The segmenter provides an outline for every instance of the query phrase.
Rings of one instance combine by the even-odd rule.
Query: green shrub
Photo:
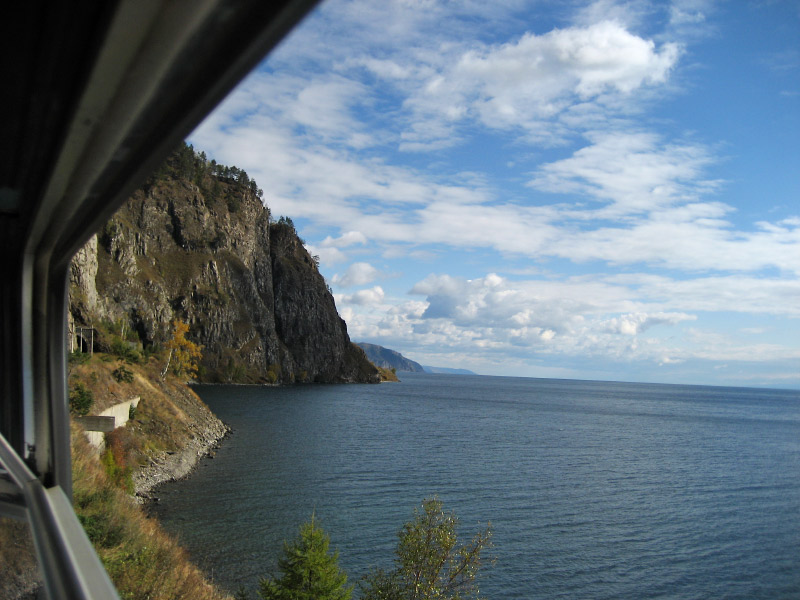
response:
[[[121,365],[111,373],[117,382],[122,383],[132,383],[134,379],[134,375],[132,371],[126,368],[124,365]]]
[[[122,449],[108,433],[106,436],[106,449],[101,457],[101,463],[110,481],[115,485],[130,494],[132,494],[134,490],[131,467],[126,464],[124,454],[122,454]]]
[[[123,538],[123,529],[119,525],[112,522],[111,513],[105,512],[92,513],[94,514],[78,515],[79,520],[90,540],[94,545],[107,548],[111,548],[119,544]]]
[[[94,402],[93,392],[82,383],[79,382],[74,385],[69,394],[69,407],[71,414],[82,416],[87,415]]]
[[[118,336],[114,335],[112,338],[110,346],[110,353],[120,359],[124,360],[130,364],[137,364],[142,362],[142,356],[140,352],[132,347]]]
[[[424,500],[421,507],[415,508],[413,520],[405,524],[398,534],[399,538],[396,550],[395,569],[390,572],[378,569],[364,577],[360,583],[362,600],[450,599],[455,600],[479,599],[479,574],[484,563],[482,551],[491,548],[491,527],[477,532],[469,542],[459,545],[457,533],[458,520],[454,513],[444,511],[442,502],[436,498]]]
[[[268,383],[273,384],[277,383],[280,377],[280,373],[281,369],[279,364],[270,364],[267,370],[266,377]]]
[[[69,354],[68,361],[71,364],[75,364],[79,365],[88,362],[92,355],[78,350]]]

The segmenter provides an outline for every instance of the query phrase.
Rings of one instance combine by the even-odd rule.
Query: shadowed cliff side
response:
[[[272,222],[270,211],[261,201],[262,192],[243,170],[214,163],[188,146],[181,147],[75,257],[72,267],[70,317],[79,326],[115,324],[127,343],[156,351],[169,340],[171,320],[179,319],[190,324],[189,339],[204,346],[200,379],[209,382],[277,383],[308,382],[377,382],[380,378],[361,350],[350,343],[345,324],[338,315],[331,293],[289,219]]]
[[[281,364],[285,365],[292,364],[291,368],[299,379],[323,382],[353,382],[374,381],[377,373],[361,348],[350,342],[345,321],[338,316],[333,298],[322,276],[316,268],[314,259],[304,247],[289,220],[273,224],[270,228],[270,246],[272,259],[275,329],[286,351]],[[307,370],[313,367],[313,374]]]

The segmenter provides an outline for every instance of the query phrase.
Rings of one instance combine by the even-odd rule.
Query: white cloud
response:
[[[357,262],[350,265],[347,270],[343,275],[335,274],[332,278],[332,284],[342,287],[351,287],[365,285],[370,283],[380,276],[380,271],[368,263],[362,262]]]
[[[669,10],[670,25],[676,26],[697,25],[706,22],[708,13],[713,9],[714,0],[672,0]]]
[[[621,24],[627,29],[636,29],[642,22],[646,16],[653,12],[653,5],[647,0],[596,0],[579,9],[573,19],[574,24],[586,27],[604,21],[613,21]]]
[[[592,134],[593,144],[574,152],[571,157],[541,165],[534,174],[532,195],[540,191],[594,199],[598,205],[522,203],[503,201],[475,180],[452,184],[406,167],[395,166],[320,146],[307,146],[279,124],[259,115],[223,126],[228,119],[224,115],[207,122],[192,139],[220,161],[245,167],[265,189],[265,198],[274,213],[301,217],[343,230],[341,238],[331,238],[314,246],[326,265],[347,260],[341,249],[361,242],[360,231],[385,244],[411,244],[431,256],[423,244],[437,244],[457,248],[485,248],[533,258],[557,257],[579,262],[602,261],[617,265],[646,264],[684,270],[741,272],[775,268],[787,273],[800,272],[800,220],[794,217],[772,223],[760,222],[753,231],[736,230],[727,219],[733,209],[723,203],[706,201],[703,197],[719,189],[720,183],[702,176],[712,158],[708,149],[698,144],[664,144],[657,135],[641,133]]]
[[[767,329],[763,327],[748,327],[746,328],[742,328],[738,331],[750,335],[760,335],[766,333]]]
[[[341,304],[368,305],[379,305],[383,303],[385,296],[384,290],[380,286],[376,286],[369,289],[360,290],[350,295],[344,295],[336,300],[341,300]]]
[[[672,358],[668,356],[664,356],[658,363],[660,367],[661,366],[681,364],[686,361],[683,359]]]
[[[327,265],[333,265],[343,263],[349,261],[349,256],[347,252],[343,250],[354,246],[362,246],[368,243],[367,237],[362,233],[358,231],[347,231],[335,238],[330,236],[327,237],[317,244],[310,244],[307,246],[310,252],[320,256],[322,264]]]
[[[800,318],[800,282],[797,278],[757,277],[738,275],[699,277],[678,280],[664,276],[647,274],[608,276],[604,278],[608,283],[629,286],[641,301],[678,311],[733,312]]]
[[[707,316],[734,308],[731,299],[724,293],[709,303],[710,299],[694,301],[689,290],[681,290],[684,282],[645,275],[575,277],[560,281],[551,279],[509,280],[494,273],[471,280],[445,275],[430,275],[413,286],[411,294],[424,296],[424,300],[399,305],[384,297],[382,305],[365,306],[348,323],[355,335],[419,349],[432,348],[453,354],[516,357],[524,361],[535,356],[562,357],[619,361],[642,361],[653,365],[674,366],[691,361],[729,361],[758,363],[800,357],[800,351],[776,342],[754,341],[751,334],[742,338],[708,329]],[[677,288],[675,296],[656,291],[660,286]],[[780,305],[784,311],[797,311],[788,298]],[[742,295],[754,282],[742,281],[738,286]],[[700,281],[690,289],[696,292],[709,283]],[[778,305],[760,305],[761,310],[778,310]],[[684,313],[685,308],[698,309],[700,314]],[[697,321],[698,327],[685,327],[691,321]],[[770,295],[768,282],[765,298]]]
[[[603,132],[586,134],[593,143],[576,151],[571,157],[539,166],[529,186],[549,192],[579,194],[612,204],[597,217],[610,217],[646,212],[680,203],[695,201],[701,196],[715,191],[719,186],[719,182],[702,179],[703,169],[713,161],[707,149],[699,145],[664,144],[652,133]]]
[[[637,335],[656,325],[662,324],[675,325],[683,321],[692,320],[696,320],[696,316],[683,313],[670,313],[658,312],[653,314],[641,313],[627,314],[609,319],[600,323],[606,332],[628,335]]]
[[[348,247],[354,245],[362,245],[367,243],[367,239],[365,235],[358,231],[347,231],[337,238],[327,237],[320,243],[320,247],[332,247],[339,248]]]
[[[657,49],[653,41],[636,36],[614,21],[603,21],[588,26],[557,29],[543,35],[527,33],[515,41],[495,46],[478,46],[451,59],[451,64],[434,70],[419,81],[402,106],[412,112],[412,126],[404,135],[404,148],[413,142],[419,150],[425,143],[440,144],[452,137],[454,124],[464,119],[475,119],[489,128],[525,130],[528,136],[540,141],[558,133],[560,128],[552,126],[552,120],[569,115],[574,125],[580,112],[587,112],[587,103],[593,104],[592,121],[597,123],[597,116],[614,114],[636,89],[665,83],[681,52],[676,44],[668,43]]]
[[[335,247],[326,247],[309,244],[307,246],[308,251],[313,255],[319,255],[321,264],[326,266],[344,263],[349,260],[348,254]]]
[[[482,278],[467,280],[446,275],[432,275],[417,283],[411,290],[410,294],[425,295],[428,306],[421,319],[448,319],[458,326],[471,327],[487,327],[518,331],[544,331],[551,330],[557,333],[576,332],[584,326],[586,318],[609,312],[635,309],[637,305],[626,300],[626,290],[620,287],[609,286],[597,281],[580,280],[558,281],[533,280],[525,281],[510,281],[495,274],[490,274]]]

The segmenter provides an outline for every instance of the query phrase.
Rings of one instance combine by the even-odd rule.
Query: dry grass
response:
[[[175,450],[181,448],[193,434],[189,426],[190,418],[175,401],[188,394],[201,401],[179,381],[170,374],[163,382],[159,376],[164,363],[160,358],[150,357],[145,364],[131,365],[103,353],[95,353],[91,360],[71,367],[69,377],[70,385],[80,382],[92,391],[95,402],[89,414],[96,414],[118,403],[137,397],[141,398],[134,419],[126,427],[116,431],[115,435],[132,438],[125,443],[133,453],[132,465],[144,464],[149,456],[161,450]],[[111,374],[121,363],[133,373],[133,381],[129,383],[119,382]]]
[[[189,559],[186,553],[173,538],[164,532],[156,520],[146,517],[138,505],[126,494],[112,483],[101,466],[96,453],[88,444],[78,427],[74,426],[72,431],[74,503],[76,512],[122,598],[133,600],[169,600],[180,598],[203,600],[220,600],[230,598],[206,580],[204,575]]]
[[[381,382],[398,382],[399,380],[396,374],[396,370],[376,366],[381,378]]]
[[[147,517],[126,490],[131,491],[131,471],[149,462],[150,457],[163,450],[179,450],[194,435],[190,426],[194,420],[186,411],[202,403],[192,391],[171,376],[162,382],[159,374],[164,362],[153,356],[144,364],[125,365],[133,374],[133,381],[126,383],[116,381],[111,373],[121,362],[98,353],[91,360],[71,368],[70,383],[81,381],[93,391],[97,403],[90,413],[94,414],[107,407],[135,396],[141,397],[139,405],[129,423],[106,436],[106,452],[101,455],[89,445],[80,427],[73,423],[72,439],[74,505],[77,514],[122,598],[134,600],[159,600],[176,599],[221,600],[229,597],[206,580],[204,575],[189,559],[186,553],[175,540],[163,531],[156,520]]]
[[[198,397],[182,383],[170,376],[163,382],[160,377],[161,361],[154,357],[144,364],[126,365],[133,373],[133,382],[117,382],[112,373],[121,362],[98,353],[85,363],[70,365],[70,384],[81,382],[94,392],[95,405],[89,414],[95,414],[116,403],[138,395],[141,399],[134,418],[125,426],[114,431],[107,439],[108,451],[101,456],[87,441],[80,426],[72,423],[73,496],[75,511],[123,600],[231,600],[229,596],[209,582],[173,537],[165,533],[156,520],[147,517],[137,503],[123,489],[130,486],[130,470],[146,462],[156,451],[181,449],[193,435],[191,426],[194,417],[187,413],[203,405]],[[24,598],[39,586],[40,578],[27,523],[0,518],[0,598]]]

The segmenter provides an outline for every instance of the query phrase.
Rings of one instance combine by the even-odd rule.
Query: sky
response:
[[[352,340],[386,345],[425,365],[464,368],[488,375],[800,388],[800,3],[796,0],[553,1],[329,0],[324,2],[190,135],[189,142],[219,162],[243,168],[256,180],[274,217],[290,215],[332,289]]]

